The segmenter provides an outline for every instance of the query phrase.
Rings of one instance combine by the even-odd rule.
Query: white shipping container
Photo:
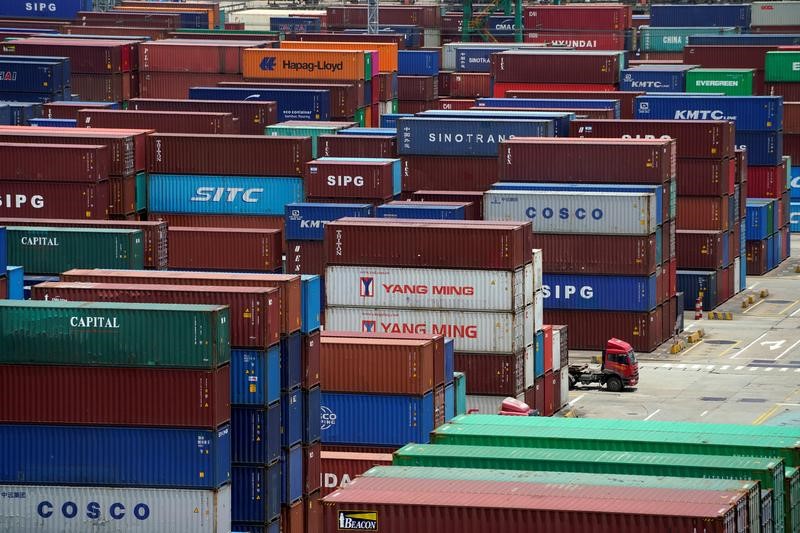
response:
[[[736,257],[734,260],[734,267],[733,271],[734,281],[734,290],[735,288],[734,295],[739,293],[744,289],[741,285],[741,274],[740,267],[741,269],[740,257]]]
[[[535,379],[535,344],[530,346],[526,347],[524,361],[524,387],[527,389],[533,386]]]
[[[561,407],[566,406],[569,402],[569,367],[564,365],[561,369],[560,374],[561,381],[560,382],[560,389]],[[556,409],[560,408],[557,405]]]
[[[466,396],[467,411],[475,410],[482,414],[498,414],[501,410],[502,402],[510,397],[507,396],[470,395],[466,395]],[[521,393],[515,398],[521,402],[525,402],[524,393]]]
[[[326,17],[328,13],[324,10],[309,10],[307,11],[295,9],[246,9],[226,13],[226,22],[237,23],[245,23],[245,30],[264,31],[271,31],[270,19],[273,17],[289,17],[293,16],[308,17]]]
[[[457,63],[457,48],[479,48],[502,49],[506,50],[521,49],[544,48],[545,44],[533,43],[507,43],[489,42],[481,43],[475,42],[471,43],[459,42],[453,42],[442,45],[442,62],[441,71],[455,71]],[[428,35],[426,32],[425,48],[435,47],[429,43],[427,39]]]
[[[657,227],[655,194],[647,193],[512,190],[495,191],[489,190],[484,196],[484,219],[496,221],[531,221],[534,232],[543,233],[615,234],[628,235],[648,235],[655,232]]]
[[[441,41],[441,30],[438,28],[423,28],[424,48],[436,48],[440,47]]]
[[[530,264],[513,272],[501,271],[347,266],[332,266],[327,268],[325,276],[326,300],[328,306],[357,306],[424,309],[492,310],[509,311],[521,309],[534,303],[534,292],[542,286],[532,287],[534,267]]]
[[[544,299],[543,292],[544,291],[540,290],[535,293],[534,297],[533,314],[533,330],[535,336],[535,332],[541,330],[544,324],[543,314],[544,306]]]
[[[0,531],[19,533],[37,533],[46,532],[61,533],[94,531],[127,533],[134,532],[150,533],[157,532],[180,533],[228,533],[231,529],[231,485],[226,485],[215,491],[173,489],[115,488],[92,486],[75,486],[0,485]]]
[[[532,262],[533,264],[533,282],[535,290],[539,290],[543,285],[543,253],[541,249],[534,249],[533,252]]]
[[[458,352],[504,354],[517,353],[533,343],[535,335],[532,306],[516,312],[393,309],[387,308],[343,307],[328,306],[326,310],[326,328],[332,331],[357,331],[383,333],[429,333],[440,334],[454,339],[454,349]]]
[[[561,369],[561,355],[560,330],[552,329],[552,347],[553,369]]]
[[[753,2],[751,6],[751,26],[800,26],[800,2],[794,1],[768,1],[766,2]]]

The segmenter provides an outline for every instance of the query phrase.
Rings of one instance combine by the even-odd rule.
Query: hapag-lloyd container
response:
[[[542,49],[538,50],[513,50],[492,54],[492,74],[496,82],[549,83],[574,84],[617,84],[622,66],[620,53],[596,51],[561,51]]]
[[[305,49],[245,49],[242,53],[243,76],[248,79],[268,79],[353,80],[370,80],[372,76],[371,54],[362,50],[328,50],[310,49],[307,45]],[[301,48],[307,43],[298,42],[301,46],[297,48]]]
[[[542,288],[545,309],[573,309],[627,311],[649,311],[655,308],[659,302],[656,287],[656,275],[642,276],[606,276],[575,274],[553,274],[545,273]]]
[[[323,158],[310,161],[306,163],[304,175],[305,192],[308,196],[332,198],[352,198],[385,200],[400,192],[400,161],[395,159],[371,160],[367,158],[360,159],[344,158]]]
[[[107,219],[110,204],[110,185],[108,181],[96,183],[75,183],[8,181],[0,181],[0,217],[54,218],[95,219]]]
[[[174,269],[195,270],[218,270],[264,272],[274,272],[282,267],[282,232],[274,229],[222,228],[194,228],[174,226],[169,228],[169,266]]]
[[[489,310],[505,311],[518,310],[533,303],[533,293],[542,287],[535,285],[534,269],[538,270],[541,279],[541,264],[529,264],[515,271],[467,270],[348,266],[329,266],[326,271],[326,303],[330,306],[354,306],[435,309]]]
[[[0,486],[0,493],[10,495],[3,498],[3,515],[0,519],[0,529],[26,533],[51,529],[65,533],[80,533],[97,528],[107,528],[113,525],[117,530],[138,533],[161,531],[212,533],[231,530],[231,488],[227,484],[215,490],[128,488],[93,486],[21,485],[5,484]],[[11,498],[11,494],[22,494],[17,498]]]
[[[96,183],[108,178],[111,165],[111,152],[106,146],[88,143],[79,145],[43,144],[28,144],[0,142],[0,180],[54,181],[59,182],[79,182]],[[47,166],[42,164],[42,155],[46,155],[48,162]]]
[[[0,425],[0,434],[4,443],[4,461],[0,468],[0,481],[15,482],[22,478],[28,483],[51,484],[105,485],[200,488],[212,489],[220,487],[230,480],[230,428],[226,425],[214,430],[142,428],[87,426],[19,425]]]
[[[402,155],[442,155],[465,156],[495,156],[502,141],[515,137],[548,137],[554,134],[552,120],[522,119],[517,120],[509,119],[482,120],[478,117],[473,119],[463,118],[439,118],[415,117],[398,119],[398,153]]]
[[[149,285],[110,283],[72,282],[47,282],[35,286],[32,290],[32,298],[39,300],[98,301],[107,302],[118,301],[134,303],[164,303],[223,304],[231,307],[231,345],[235,347],[260,348],[264,349],[280,340],[280,295],[278,289],[234,287],[172,285]]]
[[[781,131],[783,121],[782,97],[766,96],[718,96],[696,95],[646,95],[637,98],[636,119],[697,120],[727,120],[736,122],[736,131]]]
[[[676,142],[666,139],[622,139],[526,138],[504,140],[499,149],[499,177],[501,181],[532,181],[582,183],[603,182],[661,184],[671,180],[676,171]]]
[[[531,305],[517,312],[424,310],[379,308],[331,307],[326,308],[326,326],[333,330],[386,333],[426,333],[439,334],[455,339],[455,351],[477,353],[514,353],[523,350],[533,343],[535,332],[535,306]]]
[[[371,219],[345,218],[328,224],[325,229],[326,260],[329,265],[355,265],[415,267],[441,267],[496,270],[517,270],[532,260],[532,234],[530,222],[500,222],[472,221],[468,223],[453,221],[426,221],[399,219]]]
[[[505,221],[529,220],[534,224],[536,232],[551,233],[589,233],[593,234],[646,235],[654,233],[657,227],[657,212],[655,195],[651,193],[634,193],[574,192],[522,190],[514,191],[488,191],[485,196],[484,207],[484,219],[489,220]]]
[[[378,72],[389,73],[395,73],[398,69],[398,44],[389,42],[373,42],[369,43],[355,42],[347,42],[348,36],[342,36],[342,39],[335,42],[313,41],[306,40],[300,41],[282,41],[280,47],[285,50],[287,49],[312,51],[329,51],[333,50],[365,52],[370,51],[377,51],[378,55],[377,72],[374,70],[375,65],[368,66],[373,74],[377,74]],[[352,77],[342,77],[341,79],[365,79],[357,76]],[[327,74],[318,75],[315,78],[327,78]]]
[[[128,108],[135,110],[163,111],[200,112],[210,112],[231,113],[234,117],[238,118],[240,131],[244,135],[262,135],[265,127],[278,121],[278,112],[277,103],[253,101],[244,102],[200,100],[156,99],[136,98],[129,101]]]
[[[247,100],[270,101],[276,102],[278,106],[278,119],[282,121],[293,120],[327,120],[330,116],[331,102],[330,91],[325,90],[265,88],[251,87],[244,88],[224,87],[190,87],[188,95],[191,100],[222,100],[243,101]]]

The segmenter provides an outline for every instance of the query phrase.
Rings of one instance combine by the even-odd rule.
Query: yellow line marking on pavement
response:
[[[800,299],[798,299],[793,302],[780,311],[779,310],[779,314],[783,314],[787,312],[790,309],[799,303],[800,303]]]
[[[731,345],[722,352],[718,357],[722,357],[728,354],[728,353],[742,342],[741,340],[737,340],[734,344]]]
[[[747,313],[759,305],[763,303],[764,303],[765,300],[760,300],[748,308],[742,311],[742,314],[746,314]]]
[[[771,408],[755,419],[752,423],[752,425],[760,425],[775,414],[780,408],[780,406],[776,404]]]
[[[705,341],[702,339],[701,338],[698,342],[694,343],[691,347],[687,349],[682,352],[683,354],[684,355],[688,353],[695,348],[702,344]]]

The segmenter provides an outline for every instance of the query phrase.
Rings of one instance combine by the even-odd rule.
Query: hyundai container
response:
[[[326,120],[330,117],[331,103],[330,92],[326,90],[266,88],[250,87],[244,88],[222,87],[200,87],[194,86],[189,89],[189,99],[196,100],[275,101],[278,106],[278,120],[282,121],[291,120]]]

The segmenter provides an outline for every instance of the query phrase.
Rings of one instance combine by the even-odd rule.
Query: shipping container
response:
[[[628,29],[631,25],[632,20],[631,7],[622,5],[607,5],[603,6],[591,5],[568,5],[564,6],[527,6],[523,12],[523,21],[525,29],[533,29],[598,30],[607,31]]]
[[[376,208],[376,216],[379,218],[392,218],[446,220],[466,220],[465,215],[465,211],[470,204],[466,203],[448,203],[416,202],[408,200],[406,201],[393,201],[387,202],[383,205]]]
[[[446,156],[442,157],[409,155],[403,155],[402,160],[402,191],[409,192],[422,190],[463,191],[485,191],[498,181],[498,166],[496,157],[462,157]]]
[[[371,80],[372,67],[370,54],[363,51],[339,49],[320,50],[311,48],[308,43],[294,42],[300,50],[290,49],[245,49],[242,53],[243,76],[247,79],[302,79],[317,80],[321,79],[332,80]],[[344,46],[346,43],[336,43]]]
[[[607,276],[572,274],[553,274],[545,273],[543,289],[544,305],[546,309],[574,309],[620,311],[651,311],[661,302],[657,292],[656,275],[644,276]]]
[[[281,404],[277,402],[267,406],[234,406],[230,408],[231,454],[231,461],[238,465],[250,464],[259,465],[271,465],[280,459],[281,432],[282,422]]]
[[[93,219],[106,219],[109,213],[110,200],[110,185],[108,181],[96,183],[69,183],[14,181],[1,181],[0,186],[0,216],[5,217]]]
[[[636,118],[645,119],[690,120],[726,120],[735,121],[737,130],[754,131],[778,131],[782,129],[783,115],[782,99],[778,97],[764,96],[753,96],[735,97],[731,96],[669,95],[649,95],[637,97]]]
[[[632,44],[630,30],[622,31],[576,30],[540,30],[538,31],[525,31],[522,39],[527,43],[540,43],[555,47],[563,47],[581,50],[627,50]]]
[[[719,231],[687,230],[678,230],[676,234],[676,245],[678,266],[683,269],[702,269],[715,270],[729,264],[724,259],[723,249],[728,241],[727,233]]]
[[[122,111],[102,109],[83,109],[78,112],[77,118],[79,127],[90,128],[114,128],[141,129],[150,128],[162,133],[219,134],[239,134],[238,120],[230,113],[215,113],[152,111],[136,111],[130,110]]]
[[[663,311],[660,307],[654,310],[645,312],[600,311],[549,309],[544,313],[544,320],[549,323],[558,324],[566,324],[570,330],[570,349],[596,350],[605,344],[609,337],[625,338],[637,352],[648,352],[652,351],[661,344],[661,323],[663,315]]]
[[[280,516],[281,502],[281,465],[279,461],[270,466],[232,466],[231,487],[232,496],[231,519],[235,522],[239,521],[254,524],[266,524],[275,520]]]
[[[361,159],[335,158],[321,158],[306,163],[304,175],[304,188],[308,196],[319,197],[385,200],[400,192],[400,169],[399,160],[393,159],[371,160],[367,158]]]
[[[322,463],[322,495],[326,495],[348,484],[358,476],[371,469],[375,466],[386,465],[391,465],[392,459],[391,453],[367,453],[323,451],[321,455]]]
[[[522,393],[526,388],[526,382],[532,381],[533,366],[532,355],[534,347],[530,346],[523,351],[512,354],[457,353],[455,359],[455,368],[467,376],[466,393],[472,395],[499,395],[516,396]]]
[[[593,52],[583,51],[579,52],[542,50],[511,50],[492,55],[492,73],[496,82],[504,82],[578,84],[616,84],[619,80],[621,66],[619,53],[610,52]]]
[[[45,36],[15,39],[11,42],[7,42],[2,45],[2,53],[24,56],[57,56],[69,58],[72,72],[98,74],[127,72],[131,70],[130,46],[124,45],[124,41],[116,41],[92,39],[52,39]]]
[[[749,165],[773,166],[781,164],[783,153],[784,155],[783,140],[783,134],[778,131],[737,131],[736,136],[736,143],[738,147],[747,148],[747,157]],[[790,152],[787,147],[786,152]]]
[[[323,240],[324,234],[324,228],[327,223],[345,217],[371,217],[373,209],[370,204],[332,204],[310,203],[291,203],[286,205],[286,240]]]
[[[751,12],[749,4],[670,5],[659,4],[653,6],[650,12],[650,24],[655,27],[668,27],[684,25],[704,27],[732,27],[749,28],[751,21]]]
[[[365,98],[370,94],[365,89],[365,82],[361,80],[344,80],[340,81],[316,80],[303,81],[287,79],[271,81],[263,80],[258,82],[226,81],[218,84],[220,88],[233,88],[262,90],[279,89],[311,90],[324,91],[330,104],[329,112],[332,117],[351,117],[355,115],[357,110],[367,105]],[[326,116],[315,120],[327,120]],[[283,118],[280,120],[292,120],[289,118]]]
[[[649,93],[670,92],[685,92],[687,72],[691,70],[693,66],[689,65],[642,65],[623,70],[620,82],[620,88],[626,91],[645,90]]]
[[[303,401],[303,441],[304,445],[318,443],[321,437],[321,389],[319,385],[308,390],[302,389]],[[318,485],[314,486],[307,483],[303,493],[306,494],[315,491],[321,487]],[[316,478],[318,484],[320,479],[319,467],[317,467]],[[310,480],[311,474],[306,471],[306,478]],[[315,461],[319,460],[318,452]]]
[[[468,204],[465,218],[468,220],[482,220],[483,191],[443,190],[439,191],[433,190],[417,189],[411,196],[411,201],[452,202],[459,202]],[[411,159],[430,160],[436,158],[403,158],[403,167],[404,171],[409,168],[405,163]],[[464,161],[464,158],[448,158],[453,161]],[[491,158],[485,158],[486,160],[491,162]],[[470,162],[475,162],[475,159],[470,159]]]
[[[547,234],[534,232],[534,246],[547,251],[543,256],[543,271],[554,273],[565,273],[608,274],[647,275],[655,272],[657,264],[656,257],[656,236],[652,234],[647,236],[575,234]],[[589,257],[585,256],[585,250],[591,248],[596,251]],[[602,246],[597,246],[598,239],[602,239]]]
[[[238,349],[231,351],[230,359],[231,389],[231,403],[235,405],[266,406],[278,402],[280,398],[280,347],[276,344],[265,351],[245,350]]]
[[[695,41],[695,36],[700,36],[701,40],[708,37],[714,39],[718,35],[726,36],[737,32],[737,27],[655,27],[648,25],[639,28],[639,47],[642,52],[671,52],[682,53],[684,47],[688,44],[703,44]]]
[[[296,275],[298,274],[323,276],[326,265],[325,245],[323,241],[307,241],[293,240],[287,242],[285,273]]]
[[[195,270],[217,270],[263,272],[274,272],[282,267],[282,233],[278,230],[265,230],[247,229],[170,227],[169,232],[169,241],[170,245],[169,266],[174,269]],[[209,254],[209,250],[214,250],[214,254]]]
[[[277,102],[244,102],[205,100],[149,99],[144,98],[137,98],[129,100],[128,109],[136,110],[155,111],[206,112],[231,113],[238,121],[241,135],[262,135],[265,127],[278,121],[278,113]]]
[[[322,135],[317,140],[318,156],[323,157],[352,157],[375,158],[393,158],[397,157],[396,135]]]
[[[751,69],[715,69],[702,68],[689,70],[686,74],[686,92],[695,93],[721,93],[732,96],[748,96],[754,94],[754,77],[755,71]]]
[[[729,229],[729,201],[727,196],[713,197],[694,197],[680,196],[677,202],[677,218],[679,230],[707,230],[712,231]]]
[[[253,48],[270,47],[270,43],[254,41],[209,41],[185,39],[169,39],[142,43],[138,46],[139,60],[139,70],[143,72],[151,71],[164,72],[226,73],[235,74],[242,74],[242,54],[244,49]]]
[[[345,52],[342,57],[346,57],[355,51],[377,51],[378,57],[378,72],[393,73],[398,71],[398,44],[389,42],[374,42],[368,43],[347,41],[350,35],[340,37],[334,42],[316,41],[308,40],[296,41],[284,40],[279,47],[284,50],[319,52],[320,60],[328,57],[325,53],[333,50]],[[343,73],[339,79],[371,79],[358,75],[358,70],[348,71],[349,77]],[[312,56],[301,56],[294,60],[316,61],[318,57]],[[333,68],[318,66],[315,68],[323,70],[322,76],[327,78],[325,71]],[[374,70],[374,65],[364,65],[366,69]],[[245,72],[245,77],[258,77]],[[287,77],[295,77],[291,71]],[[296,56],[288,55],[290,59]],[[277,59],[283,59],[280,55]]]

